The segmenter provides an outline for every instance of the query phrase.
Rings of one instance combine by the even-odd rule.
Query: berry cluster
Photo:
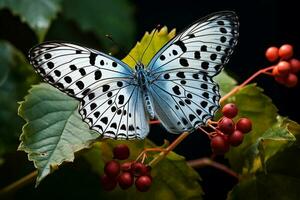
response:
[[[276,47],[271,47],[266,50],[265,55],[267,59],[271,62],[278,62],[274,67],[272,73],[272,74],[277,82],[286,86],[287,87],[295,87],[298,81],[298,76],[297,78],[296,73],[300,71],[300,62],[297,58],[292,58],[293,56],[293,46],[288,44],[284,44],[286,45],[282,45],[279,49]]]
[[[113,157],[115,160],[111,160],[106,163],[104,169],[104,173],[101,178],[101,182],[104,190],[110,191],[114,189],[118,184],[121,189],[127,189],[135,183],[137,190],[143,192],[148,191],[152,183],[152,178],[150,173],[151,169],[150,167],[145,165],[142,163],[133,161],[131,162],[125,162],[121,164],[116,160],[124,160],[128,159],[130,152],[128,146],[124,144],[121,144],[116,146],[113,150]]]
[[[218,122],[214,134],[211,135],[211,147],[214,153],[217,154],[223,154],[229,151],[230,145],[233,146],[237,146],[241,144],[243,140],[244,136],[244,134],[250,132],[252,129],[252,123],[250,119],[246,118],[241,118],[235,123],[232,119],[237,116],[238,112],[238,109],[235,104],[231,103],[227,103],[222,109],[222,112],[223,116]]]

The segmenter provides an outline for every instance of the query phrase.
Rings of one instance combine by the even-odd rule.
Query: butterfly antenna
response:
[[[141,57],[141,61],[140,59],[141,63],[143,59],[145,53],[149,47],[151,43],[153,38],[154,38],[155,33],[158,31],[161,26],[158,24],[156,27],[154,32],[148,44],[143,53]]]
[[[107,34],[107,35],[104,36],[106,37],[112,42],[114,42],[112,43],[119,47],[120,50],[121,48],[121,51],[125,51],[124,50],[112,37],[112,36]],[[128,55],[135,63],[137,66],[137,62],[130,54],[130,52]]]

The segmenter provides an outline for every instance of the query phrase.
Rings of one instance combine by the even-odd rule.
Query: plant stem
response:
[[[188,165],[194,168],[199,168],[209,166],[213,167],[222,171],[238,179],[239,181],[239,175],[235,172],[226,166],[217,162],[213,161],[212,159],[206,158],[202,158],[200,159],[193,160],[187,161],[187,163]]]
[[[12,193],[17,190],[26,185],[34,181],[34,178],[37,176],[38,172],[36,169],[35,171],[34,171],[18,180],[9,185],[5,187],[0,190],[0,197],[3,197],[11,193]]]
[[[167,156],[170,151],[171,151],[187,137],[190,133],[188,132],[184,132],[176,138],[177,139],[173,141],[165,150],[165,151],[160,152],[153,160],[149,162],[149,165],[153,167],[154,166],[160,161]]]
[[[143,154],[144,155],[148,152],[161,152],[166,150],[163,148],[147,148],[143,150],[138,156],[135,161],[137,162],[142,156],[143,158]]]
[[[259,75],[262,74],[263,74],[270,70],[274,68],[274,66],[270,66],[270,67],[265,68],[258,71],[251,76],[241,84],[238,86],[237,86],[234,88],[228,93],[220,99],[220,104],[222,103],[231,96],[238,92],[241,89],[255,78]]]

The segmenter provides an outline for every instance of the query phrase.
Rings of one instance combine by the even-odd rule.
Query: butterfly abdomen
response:
[[[151,97],[150,97],[148,92],[146,90],[143,94],[144,97],[145,107],[151,119],[154,119],[155,115],[154,109],[153,106],[151,99]]]

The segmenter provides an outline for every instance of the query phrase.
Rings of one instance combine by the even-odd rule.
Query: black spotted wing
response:
[[[124,139],[145,138],[149,131],[148,120],[144,108],[140,89],[134,83],[132,70],[123,62],[113,57],[92,49],[86,48],[75,44],[56,42],[47,42],[39,45],[30,50],[29,55],[30,62],[45,81],[67,94],[80,100],[81,104],[79,110],[84,121],[88,123],[91,128],[99,132],[104,137],[119,139]]]
[[[183,131],[191,131],[201,125],[205,124],[208,119],[212,118],[215,112],[219,107],[219,101],[220,97],[218,85],[211,79],[220,72],[229,59],[237,42],[238,34],[238,20],[236,15],[232,12],[219,12],[208,16],[198,21],[190,26],[165,45],[153,58],[148,65],[148,71],[149,75],[153,81],[150,87],[150,91],[155,110],[158,117],[166,128],[171,132],[176,133],[180,133]]]

